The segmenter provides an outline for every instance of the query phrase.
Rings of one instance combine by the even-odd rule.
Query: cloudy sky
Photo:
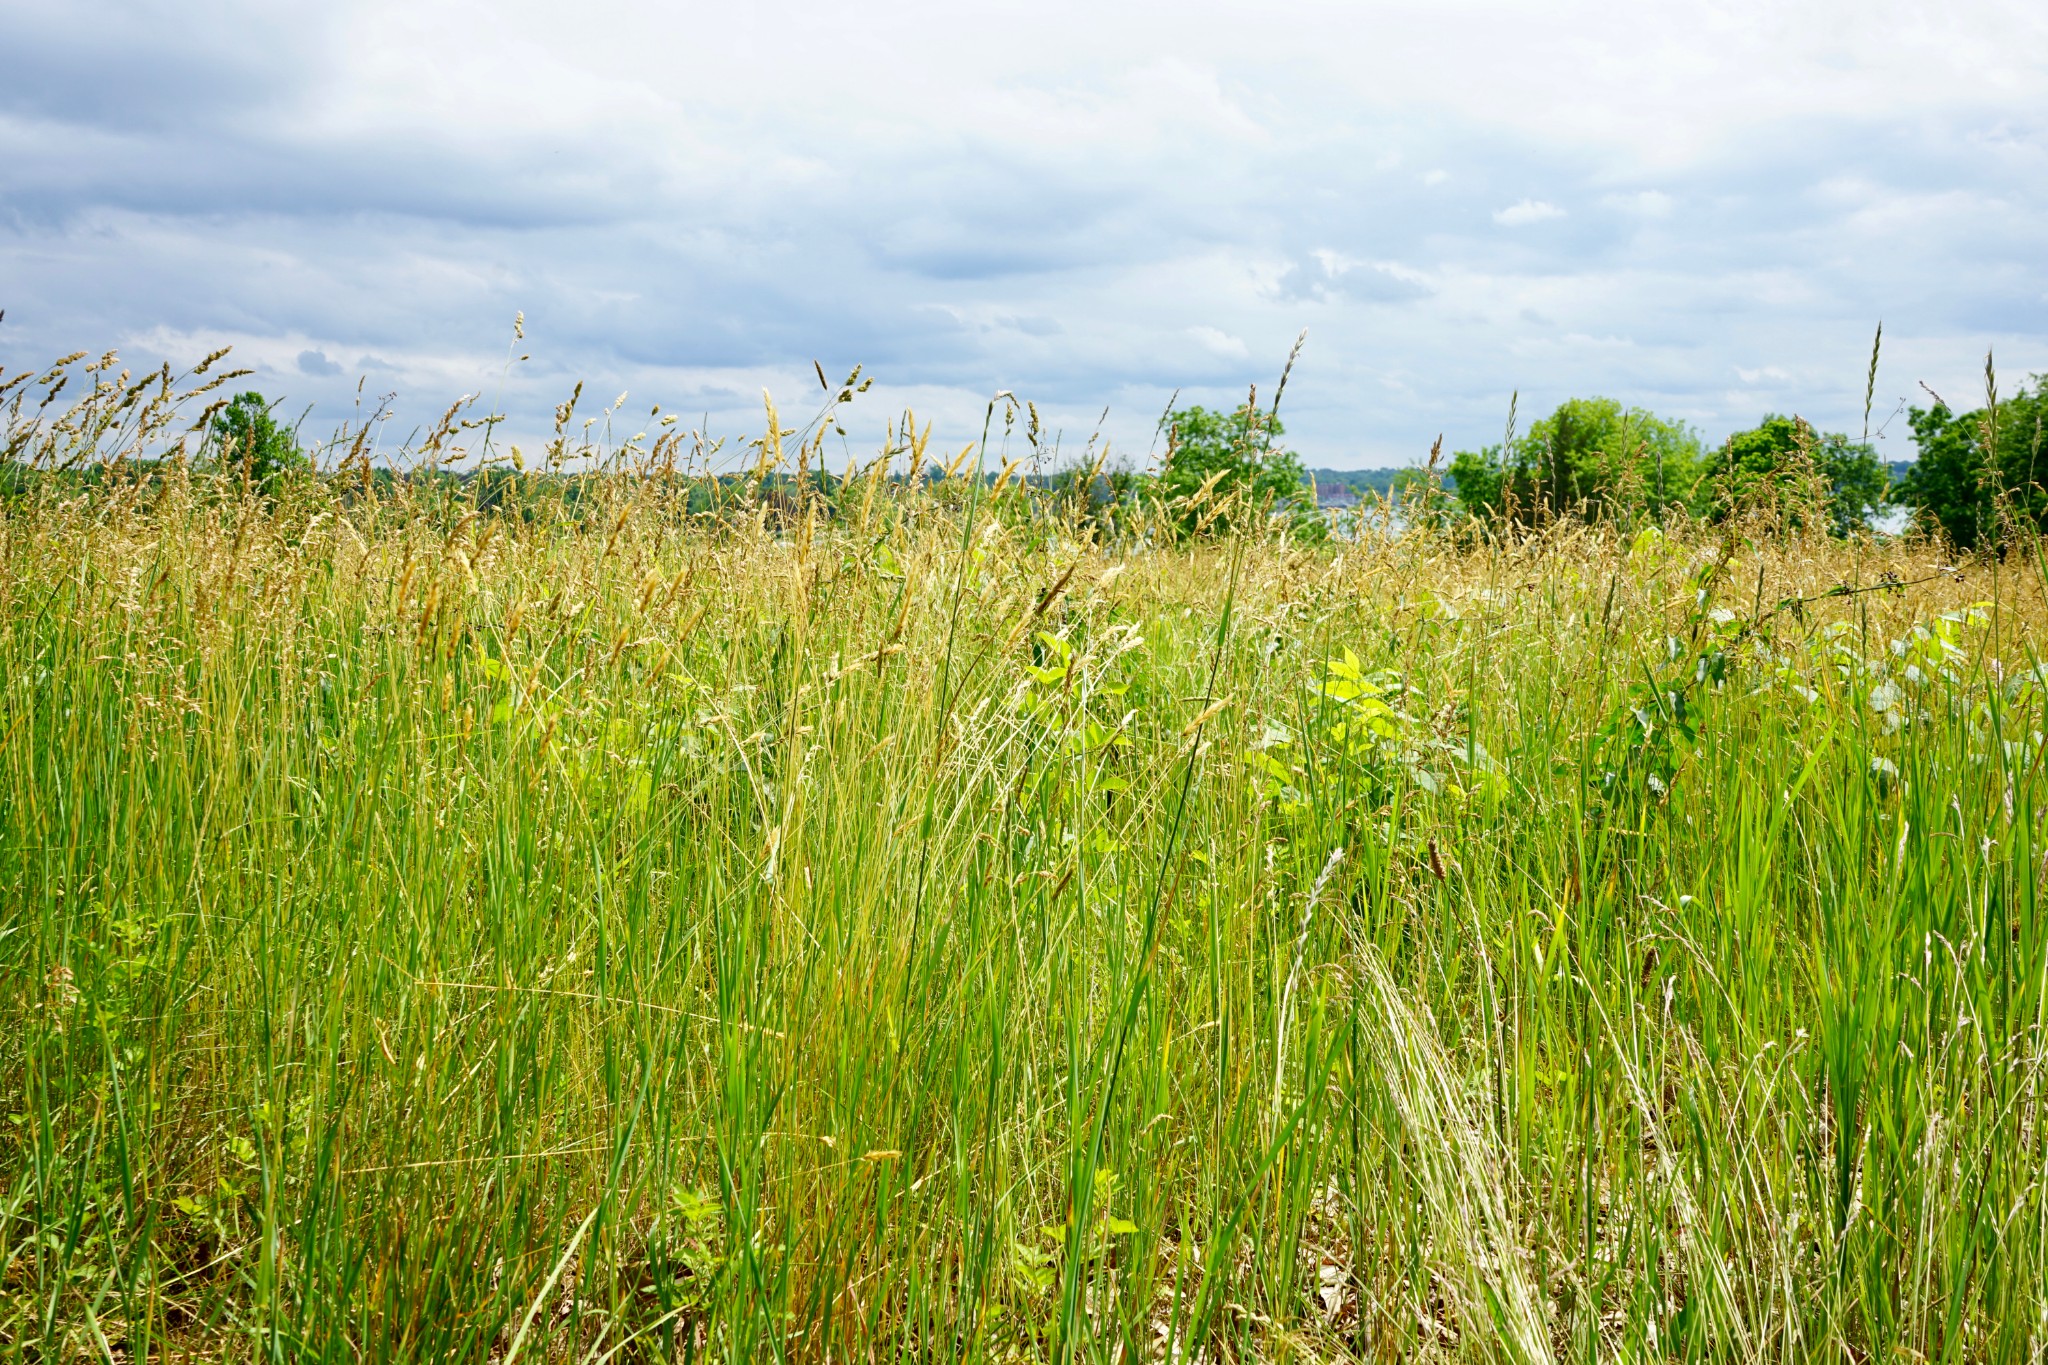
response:
[[[879,380],[847,420],[857,449],[909,406],[957,443],[972,436],[995,389],[1033,399],[1072,445],[1097,425],[1137,461],[1168,395],[1217,404],[1271,385],[1298,331],[1310,333],[1284,415],[1311,464],[1376,467],[1498,438],[1514,390],[1525,422],[1567,396],[1602,394],[1690,420],[1711,440],[1776,409],[1858,432],[1873,327],[1886,326],[1874,426],[1925,382],[1958,404],[1981,397],[1987,348],[2008,384],[2048,365],[2048,7],[2034,0],[1513,3],[910,3],[330,3],[110,0],[86,9],[3,0],[0,25],[0,365],[13,369],[116,345],[137,368],[232,343],[264,391],[326,423],[348,412],[360,377],[409,424],[474,391],[533,426],[580,378],[605,401],[621,390],[733,433],[757,428],[764,386],[795,411],[858,361]],[[1888,458],[1910,458],[1903,418],[1889,427]],[[507,367],[516,310],[531,359]]]

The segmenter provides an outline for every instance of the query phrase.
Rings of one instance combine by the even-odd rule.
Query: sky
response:
[[[656,403],[719,435],[759,431],[764,388],[798,415],[857,363],[877,382],[844,413],[848,454],[868,455],[907,408],[953,448],[976,436],[993,393],[1031,400],[1070,453],[1095,432],[1140,466],[1168,401],[1234,406],[1254,384],[1266,402],[1298,333],[1308,337],[1282,403],[1290,442],[1313,467],[1376,468],[1499,440],[1513,399],[1523,427],[1567,397],[1602,395],[1692,423],[1710,442],[1778,411],[1860,435],[1874,328],[1885,328],[1871,420],[1886,459],[1912,458],[1902,402],[1981,404],[1987,351],[2005,389],[2048,366],[2048,5],[2016,0],[1603,3],[1076,3],[678,4],[104,0],[87,10],[0,1],[0,368],[35,368],[69,351],[118,348],[130,366],[187,365],[223,344],[311,435],[389,395],[394,440],[469,392],[533,433],[579,380],[599,408],[623,391],[628,426]]]

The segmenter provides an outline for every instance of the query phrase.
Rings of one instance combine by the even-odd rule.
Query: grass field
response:
[[[0,512],[0,1341],[20,1359],[634,1360],[2036,1360],[2048,1347],[2042,783],[2044,570],[2037,551],[1951,567],[1934,548],[1809,536],[1763,517],[1706,528],[1570,527],[1504,540],[1370,529],[1314,550],[1245,535],[1184,549],[1130,524],[1114,541],[1042,491],[853,479],[830,519],[800,500],[691,516],[678,480],[614,475],[550,514],[477,516],[454,484],[363,494],[345,475],[268,502],[167,465],[147,481],[37,482]]]

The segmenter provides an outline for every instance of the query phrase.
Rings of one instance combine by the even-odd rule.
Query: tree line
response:
[[[1605,398],[1569,399],[1519,435],[1511,430],[1501,443],[1452,454],[1447,467],[1409,470],[1391,480],[1390,494],[1413,518],[1470,519],[1493,527],[1538,526],[1560,519],[1641,521],[1683,516],[1720,520],[1744,508],[1768,505],[1798,524],[1809,520],[1845,535],[1891,507],[1908,511],[1915,526],[1965,551],[2002,543],[2009,534],[2048,529],[2048,375],[2040,375],[2009,397],[1960,413],[1938,398],[1906,413],[1918,456],[1897,480],[1869,441],[1816,429],[1799,417],[1775,414],[1711,447],[1687,424]],[[1245,407],[1227,415],[1196,407],[1170,414],[1168,452],[1157,481],[1168,498],[1188,498],[1209,484],[1214,492],[1238,491],[1305,528],[1314,510],[1316,479],[1278,438],[1284,430],[1275,418]],[[1319,471],[1327,483],[1345,478]]]
[[[1890,506],[1908,510],[1917,528],[1965,550],[1998,545],[2013,533],[2048,529],[2048,375],[2038,375],[2012,395],[1960,413],[1939,398],[1906,414],[1918,456],[1896,480],[1869,441],[1816,429],[1799,417],[1775,414],[1709,448],[1687,423],[1604,398],[1569,399],[1520,434],[1511,428],[1502,441],[1392,476],[1388,493],[1410,518],[1471,521],[1494,528],[1539,526],[1561,519],[1638,521],[1687,516],[1715,520],[1760,504],[1845,535]],[[1082,494],[1108,509],[1141,502],[1169,511],[1169,522],[1189,536],[1221,533],[1248,515],[1277,519],[1305,540],[1328,534],[1317,505],[1316,478],[1283,440],[1285,428],[1275,414],[1246,404],[1230,412],[1189,405],[1164,418],[1165,452],[1156,473],[1069,471],[1029,481]],[[314,471],[312,461],[261,394],[247,391],[226,404],[211,423],[206,459],[267,494]],[[500,472],[478,471],[492,503],[503,504],[527,483]],[[782,497],[779,483],[756,496]],[[814,486],[830,497],[829,478]]]

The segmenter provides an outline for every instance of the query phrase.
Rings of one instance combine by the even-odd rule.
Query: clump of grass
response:
[[[2012,559],[1955,566],[1928,544],[1841,540],[1762,521],[1642,532],[1562,525],[1527,539],[1385,528],[1307,550],[1233,517],[1234,539],[1185,545],[1159,533],[1191,508],[1117,520],[1018,483],[892,481],[880,462],[841,480],[705,484],[670,445],[578,447],[612,472],[499,482],[378,475],[349,432],[346,471],[257,497],[174,450],[199,404],[103,376],[87,413],[37,402],[59,373],[15,384],[0,550],[0,1339],[19,1355],[546,1359],[2030,1358],[2044,1347],[2042,784],[2044,576]],[[771,423],[759,455],[821,467],[815,434]]]

